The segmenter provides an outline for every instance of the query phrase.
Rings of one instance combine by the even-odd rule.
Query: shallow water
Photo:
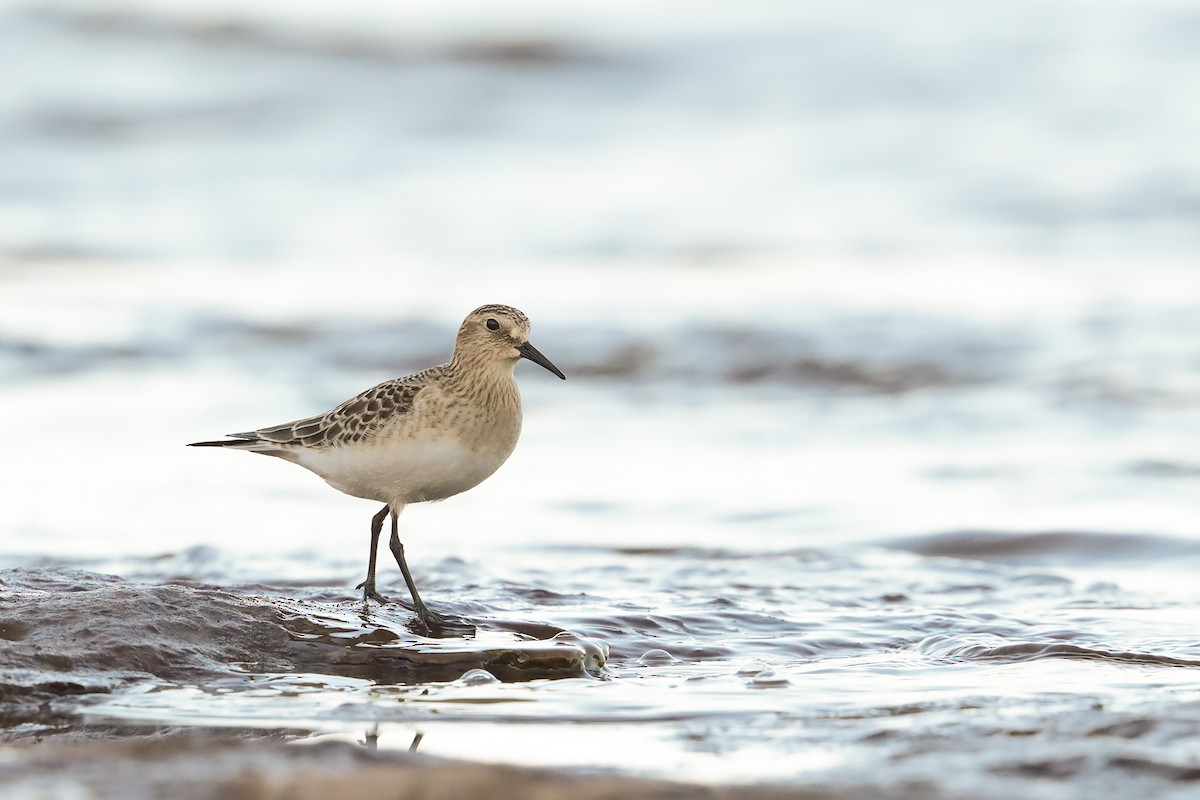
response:
[[[617,5],[579,5],[576,17],[538,3],[371,12],[356,5],[129,3],[12,4],[0,12],[0,59],[62,56],[56,68],[22,69],[3,106],[0,202],[0,408],[8,422],[0,462],[7,488],[0,509],[0,695],[6,740],[111,734],[147,724],[270,730],[304,741],[331,739],[487,761],[625,771],[684,780],[785,783],[849,795],[865,786],[922,796],[1189,796],[1198,780],[1200,495],[1200,280],[1195,267],[1196,117],[1179,93],[1198,73],[1190,4],[1028,4],[969,15],[946,2],[861,15],[840,4],[658,7],[636,26]],[[188,450],[183,443],[315,413],[378,381],[443,360],[462,314],[482,302],[512,302],[532,316],[535,343],[570,379],[520,365],[526,428],[511,462],[476,490],[440,504],[405,509],[400,531],[426,600],[477,625],[474,634],[435,642],[396,604],[364,614],[352,587],[364,576],[370,504],[340,496],[294,466],[242,454]],[[404,585],[393,566],[381,566],[382,592],[403,599]]]

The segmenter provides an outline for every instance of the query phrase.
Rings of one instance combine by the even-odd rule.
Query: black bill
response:
[[[560,378],[565,380],[565,375],[530,343],[526,342],[516,348],[521,356],[545,368]]]

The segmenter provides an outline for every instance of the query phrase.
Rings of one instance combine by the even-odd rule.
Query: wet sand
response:
[[[347,744],[327,744],[290,747],[278,742],[169,732],[132,741],[112,740],[10,747],[0,750],[0,787],[8,800],[81,796],[97,799],[196,800],[415,800],[644,800],[765,800],[873,797],[871,792],[828,794],[819,790],[740,786],[718,787],[645,780],[617,775],[586,775],[459,762],[397,753],[373,752]],[[917,789],[889,795],[896,798],[932,798],[937,796]]]

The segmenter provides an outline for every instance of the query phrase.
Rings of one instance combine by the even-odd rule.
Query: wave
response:
[[[1078,531],[1055,531],[1020,533],[983,530],[965,530],[887,540],[882,546],[926,556],[1029,565],[1079,565],[1117,562],[1132,563],[1156,562],[1189,558],[1200,558],[1200,541],[1152,534],[1120,534]]]
[[[1120,664],[1133,664],[1151,666],[1200,667],[1200,659],[1192,659],[1162,654],[1125,651],[1113,651],[1058,642],[1021,642],[991,645],[982,643],[963,643],[960,639],[940,635],[926,638],[915,646],[916,650],[924,655],[943,660],[953,660],[971,662],[1027,662],[1050,658],[1072,659]]]

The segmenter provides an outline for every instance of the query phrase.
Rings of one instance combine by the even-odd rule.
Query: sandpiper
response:
[[[384,382],[344,402],[324,414],[248,432],[228,434],[227,440],[199,442],[188,445],[233,448],[281,458],[313,471],[340,492],[386,504],[372,519],[368,573],[361,587],[364,601],[388,602],[376,589],[376,555],[384,518],[391,515],[390,549],[402,572],[419,619],[429,628],[441,627],[447,621],[424,605],[408,567],[398,535],[398,516],[407,504],[444,499],[468,490],[494,473],[514,451],[522,425],[521,402],[513,368],[521,358],[529,359],[565,380],[565,375],[529,342],[530,321],[521,311],[507,305],[484,305],[469,314],[459,329],[452,357],[445,363],[408,376]]]

